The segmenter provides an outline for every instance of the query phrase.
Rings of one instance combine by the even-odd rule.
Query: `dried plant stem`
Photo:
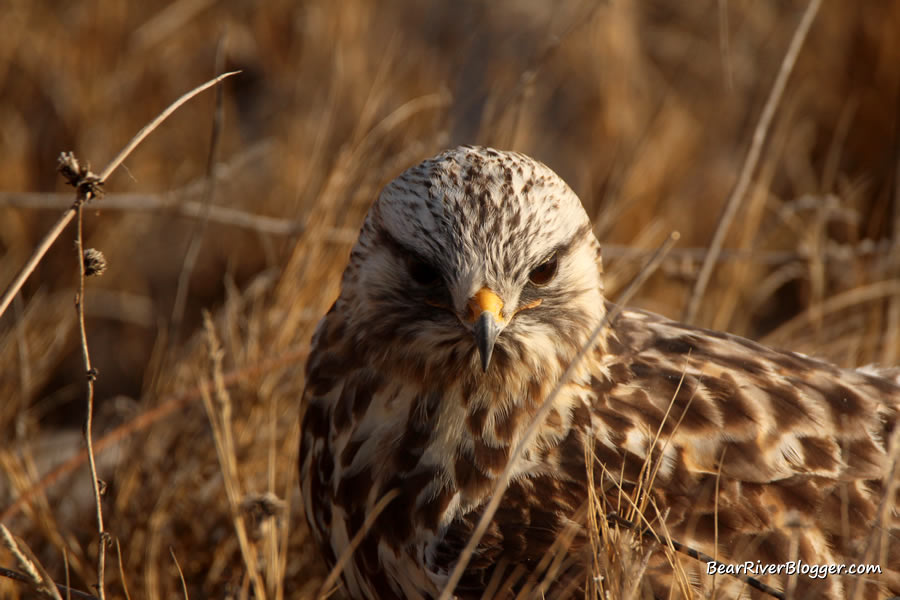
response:
[[[201,397],[199,386],[181,395],[163,399],[158,405],[111,431],[98,440],[94,446],[95,452],[99,453],[137,432],[145,429]],[[83,451],[44,475],[41,480],[25,491],[10,505],[0,513],[0,523],[7,522],[20,512],[23,506],[42,493],[51,485],[81,466],[87,459],[87,452]],[[276,358],[225,374],[223,378],[224,385],[229,386],[241,381],[246,381],[281,368],[302,363],[308,355],[309,349],[306,344]]]
[[[898,341],[900,338],[900,298],[894,297],[888,300],[887,316],[887,326],[885,330],[885,337],[881,360],[883,364],[893,364],[897,362]],[[900,226],[900,140],[896,140],[895,154],[898,160],[895,166],[893,198],[894,220],[893,218],[892,271],[893,276],[900,275]]]
[[[20,545],[5,526],[0,523],[0,541],[14,557],[21,568],[25,571],[25,575],[4,569],[0,570],[0,574],[15,580],[31,583],[40,595],[57,600],[62,600],[56,585],[49,576],[40,563],[33,559],[30,552],[24,544]]]
[[[875,519],[871,526],[872,534],[867,540],[859,562],[869,564],[874,563],[887,564],[888,550],[888,544],[892,536],[890,532],[891,522],[898,503],[894,500],[900,493],[900,428],[897,428],[885,442],[887,447],[887,461],[882,479],[882,483],[884,491],[880,500]],[[864,578],[855,578],[848,598],[855,600],[863,596],[866,587]]]
[[[310,228],[300,220],[261,215],[236,208],[219,205],[208,205],[201,201],[187,199],[198,196],[197,185],[191,184],[165,193],[110,193],[103,196],[103,208],[105,212],[118,211],[133,213],[156,213],[188,219],[207,219],[210,223],[242,229],[265,235],[286,236],[302,236],[306,239],[342,244],[354,244],[360,232],[352,227],[320,227]],[[782,265],[790,262],[809,261],[809,253],[787,250],[747,250],[722,248],[717,257],[717,264],[728,262],[744,262],[756,265]],[[24,207],[33,210],[62,210],[72,202],[69,194],[49,192],[0,192],[0,206]],[[853,244],[830,244],[824,248],[826,260],[844,260],[849,255],[855,257],[881,257],[896,253],[893,239],[881,239],[876,241],[868,240]],[[655,250],[629,245],[608,243],[603,246],[604,259],[610,258],[629,261],[645,261]],[[672,249],[666,258],[666,262],[699,263],[708,255],[708,247],[679,247]]]
[[[70,575],[70,571],[68,558],[68,554],[67,550],[63,547],[63,554],[65,573],[66,600],[71,600]]]
[[[79,590],[72,588],[67,585],[59,584],[55,584],[58,591],[66,594],[66,599],[75,598],[82,600],[98,600],[97,597]],[[16,571],[0,567],[0,577],[4,577],[17,582],[26,583],[33,583],[30,578]]]
[[[166,119],[180,107],[195,96],[216,85],[223,80],[241,72],[239,71],[232,71],[220,75],[193,89],[180,97],[143,128],[134,137],[109,164],[100,174],[100,182],[105,181],[109,176],[142,141]]]
[[[182,96],[142,129],[138,133],[103,170],[100,176],[96,176],[86,168],[81,168],[73,156],[64,154],[61,158],[61,165],[67,178],[77,188],[77,196],[71,207],[64,213],[51,230],[43,239],[22,270],[0,300],[0,316],[5,311],[27,278],[73,217],[77,217],[76,237],[77,259],[79,267],[79,283],[76,298],[76,307],[83,361],[86,375],[87,393],[86,415],[83,430],[92,484],[99,539],[97,561],[97,589],[100,600],[105,600],[105,578],[106,548],[109,537],[104,527],[100,483],[98,478],[92,440],[94,385],[97,373],[91,363],[84,316],[84,297],[86,269],[84,256],[83,231],[83,207],[86,202],[99,194],[102,184],[144,138],[172,113],[195,95],[216,84],[233,73],[228,73],[215,78]],[[54,586],[53,591],[58,598],[58,592]]]
[[[178,572],[180,581],[181,582],[183,595],[185,600],[189,600],[189,596],[185,579],[184,574],[176,555],[174,549],[170,545],[169,551]]]
[[[686,323],[694,323],[700,302],[707,287],[730,225],[746,193],[757,165],[777,108],[779,104],[788,80],[812,23],[821,5],[821,0],[811,0],[804,13],[788,48],[753,135],[752,143],[736,184],[719,219],[710,245],[682,318]]]
[[[670,547],[674,551],[683,553],[690,557],[705,563],[716,562],[714,558],[709,555],[671,539],[667,532],[663,537],[659,535],[650,528],[642,528],[633,522],[623,518],[614,512],[610,512],[606,517],[608,522],[619,525],[636,532],[642,537]],[[758,590],[772,597],[784,600],[787,595],[769,586],[758,579],[742,574],[732,574],[733,577]]]
[[[124,596],[126,600],[131,600],[127,585],[126,580],[124,569],[120,544],[118,538],[115,541],[119,572],[122,587]]]
[[[320,239],[332,242],[353,244],[358,236],[357,229],[333,227],[309,228],[301,221],[256,214],[236,208],[219,205],[210,205],[200,201],[185,199],[196,195],[193,185],[166,193],[124,193],[103,195],[103,211],[124,211],[134,213],[157,213],[191,219],[207,220],[211,223],[240,228],[267,235],[287,236],[303,234],[307,239]],[[71,204],[70,194],[25,192],[0,192],[0,206],[16,206],[31,209],[61,209]],[[782,256],[776,256],[777,260],[783,262]],[[637,253],[642,251],[632,250]]]
[[[399,490],[395,488],[389,491],[383,496],[379,500],[367,516],[362,526],[356,533],[351,540],[349,545],[344,550],[338,560],[330,571],[325,580],[321,586],[316,598],[322,600],[330,596],[333,591],[331,588],[336,584],[338,579],[355,551],[378,517],[392,500],[393,501],[399,494]]]
[[[811,307],[782,324],[774,330],[768,333],[761,339],[761,343],[774,346],[783,345],[785,341],[790,339],[809,327],[815,318],[823,318],[838,312],[857,307],[864,304],[884,299],[900,296],[900,279],[892,279],[872,283],[868,285],[860,286],[830,297],[819,305],[815,307]]]
[[[70,208],[65,211],[61,217],[41,240],[37,247],[16,277],[10,285],[0,300],[0,316],[4,313],[15,296],[46,253],[65,228],[75,216],[75,212],[74,208]]]
[[[594,329],[586,342],[572,360],[552,391],[535,414],[510,456],[505,468],[494,484],[489,500],[476,527],[459,557],[438,600],[450,600],[454,590],[480,541],[487,530],[497,510],[511,479],[513,469],[526,448],[530,446],[553,406],[553,402],[585,356],[594,346],[601,333],[610,322],[614,320],[621,310],[622,305],[626,304],[646,280],[660,265],[664,257],[681,235],[674,231],[660,247],[656,253],[637,275],[635,279],[622,294],[618,300],[619,304],[605,315],[601,321]]]
[[[240,510],[241,496],[235,445],[232,426],[232,404],[226,385],[222,368],[222,360],[224,352],[220,346],[210,314],[204,310],[203,316],[211,367],[210,377],[215,400],[214,405],[208,379],[203,378],[200,382],[200,393],[211,427],[229,506],[242,557],[247,567],[247,575],[252,583],[254,597],[260,600],[267,600],[266,588],[260,576],[256,550],[249,537],[243,515]]]
[[[83,431],[85,441],[95,503],[95,507],[99,540],[97,562],[97,590],[101,600],[105,600],[105,561],[108,536],[104,528],[102,508],[102,498],[93,449],[92,435],[94,392],[94,383],[96,379],[96,370],[92,367],[86,333],[84,313],[84,296],[85,268],[83,238],[83,201],[77,201],[75,205],[77,216],[76,242],[79,271],[79,285],[76,300],[76,306],[82,354],[86,374],[87,394],[86,414]]]
[[[68,208],[41,241],[26,263],[0,299],[0,317],[5,312],[12,300],[39,263],[50,247],[76,215],[78,199],[75,204]],[[97,185],[102,185],[112,173],[143,140],[148,135],[176,110],[193,97],[240,71],[236,71],[223,74],[186,93],[179,98],[152,121],[139,131],[132,139],[106,167],[97,179]]]
[[[172,316],[172,342],[177,343],[184,315],[190,282],[208,228],[210,208],[213,204],[216,187],[215,167],[218,157],[219,141],[224,119],[224,97],[223,88],[219,87],[216,91],[211,137],[207,161],[202,214],[199,226],[195,228],[183,260],[177,284]],[[223,34],[218,43],[215,60],[214,71],[218,72],[224,67],[225,47],[226,39]]]

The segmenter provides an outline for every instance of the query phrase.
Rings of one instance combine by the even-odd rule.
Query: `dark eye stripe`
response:
[[[410,250],[410,249],[400,242],[386,229],[382,227],[378,227],[376,230],[376,236],[377,244],[386,247],[396,256],[404,259],[410,256],[416,256],[416,253]]]
[[[407,268],[412,279],[417,283],[421,285],[432,285],[441,279],[441,273],[437,268],[413,254],[407,256]]]
[[[555,249],[555,253],[561,256],[565,256],[577,245],[582,242],[585,238],[593,235],[593,231],[590,223],[586,223],[579,227],[576,231],[567,241],[561,244]]]

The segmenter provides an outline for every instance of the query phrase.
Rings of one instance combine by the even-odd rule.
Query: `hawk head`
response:
[[[361,344],[390,339],[378,355],[386,367],[412,364],[427,372],[430,366],[483,371],[487,377],[504,378],[512,364],[543,372],[548,355],[564,360],[577,350],[603,316],[600,249],[580,200],[561,178],[544,165],[520,154],[475,147],[458,147],[415,166],[387,185],[367,216],[343,279],[342,299],[350,327]]]

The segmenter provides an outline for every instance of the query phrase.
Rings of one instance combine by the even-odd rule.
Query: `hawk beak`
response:
[[[486,371],[489,365],[495,343],[503,327],[504,320],[500,311],[504,304],[497,294],[487,288],[482,288],[468,301],[468,320],[474,323],[473,333],[480,356],[483,370]]]

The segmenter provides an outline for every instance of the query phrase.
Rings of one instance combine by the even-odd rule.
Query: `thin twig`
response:
[[[504,100],[498,104],[504,114],[512,113],[512,121],[508,139],[503,140],[498,147],[505,147],[514,148],[518,146],[517,140],[520,123],[526,99],[531,93],[540,71],[574,33],[580,29],[590,25],[602,3],[594,1],[583,15],[578,15],[559,35],[551,35],[549,41],[542,50],[532,58],[530,66],[521,73],[515,86]]]
[[[131,598],[127,586],[123,563],[121,550],[120,543],[117,537],[115,541],[118,563],[119,571],[121,583],[126,600],[131,600]]]
[[[228,206],[214,205],[208,206],[201,201],[187,200],[202,194],[194,183],[165,193],[112,193],[103,195],[103,211],[144,212],[157,212],[189,219],[207,219],[212,223],[244,229],[261,234],[283,236],[303,235],[305,238],[337,243],[353,244],[359,236],[358,228],[346,227],[318,227],[309,229],[303,221],[257,214]],[[778,265],[811,259],[808,252],[784,250],[766,250],[755,248],[745,250],[722,248],[716,258],[717,263],[732,262],[745,262],[761,265]],[[824,259],[839,261],[860,257],[885,256],[895,252],[893,239],[887,238],[873,240],[867,238],[851,244],[831,243],[824,248]],[[47,192],[0,192],[0,206],[20,207],[35,210],[54,210],[63,209],[71,204],[71,194]],[[603,246],[604,259],[642,261],[654,253],[653,249],[608,243]],[[678,247],[671,250],[664,261],[701,263],[709,252],[708,247]]]
[[[0,298],[0,317],[5,312],[12,300],[46,253],[65,228],[76,215],[76,207],[74,204],[66,210],[40,242],[22,269]],[[127,157],[141,141],[178,108],[196,95],[217,84],[224,79],[240,72],[234,71],[219,76],[184,94],[141,130],[109,164],[96,179],[95,183],[98,187],[102,187],[108,177]]]
[[[24,543],[20,546],[18,542],[4,525],[0,525],[0,538],[3,544],[15,558],[20,567],[25,571],[25,576],[3,568],[2,575],[32,584],[41,595],[49,597],[55,600],[62,600],[58,590],[50,577],[40,564],[29,556]]]
[[[219,141],[224,118],[224,101],[223,86],[216,89],[211,137],[207,161],[203,203],[203,214],[200,220],[199,227],[195,227],[183,260],[177,284],[172,314],[172,334],[169,341],[177,343],[185,309],[190,282],[203,242],[209,222],[209,212],[214,199],[216,186],[215,167],[218,156]],[[214,68],[214,72],[222,71],[224,63],[226,37],[222,35],[217,45]]]
[[[98,372],[92,367],[86,333],[84,313],[84,295],[86,271],[84,256],[83,233],[83,201],[79,201],[75,204],[77,215],[76,243],[79,272],[79,285],[76,297],[76,307],[83,361],[86,375],[87,395],[86,413],[83,432],[85,440],[94,498],[99,540],[97,563],[97,590],[101,600],[105,600],[105,560],[108,535],[104,528],[102,508],[102,498],[93,449],[92,434],[94,394],[94,384]]]
[[[714,517],[714,529],[713,544],[714,554],[712,558],[714,562],[718,563],[719,527],[719,499],[721,476],[725,456],[728,446],[724,444],[718,460],[715,484],[714,509],[713,513]],[[714,572],[712,576],[711,592],[710,594],[714,599],[716,590],[716,573]]]
[[[62,584],[55,584],[58,591],[66,593],[67,598],[73,597],[83,600],[99,600],[97,597],[87,593],[67,586]],[[32,582],[30,578],[16,571],[2,567],[0,567],[0,577],[4,577],[17,582],[28,583]]]
[[[891,266],[891,275],[895,276],[900,275],[900,227],[900,136],[894,134],[894,158],[895,162],[893,175],[894,185],[892,202],[894,216],[892,226],[893,247]],[[887,325],[885,329],[885,337],[881,359],[884,364],[895,364],[897,358],[900,323],[900,299],[893,297],[888,301],[887,316]],[[900,97],[896,101],[900,105]]]
[[[109,537],[104,528],[100,482],[98,478],[92,440],[94,385],[97,373],[91,363],[84,317],[84,283],[86,272],[83,238],[83,212],[84,204],[101,193],[103,184],[109,176],[140,142],[166,118],[192,97],[220,81],[232,73],[220,76],[184,95],[143,128],[110,163],[99,176],[94,175],[89,169],[80,165],[71,154],[62,154],[60,161],[60,170],[77,190],[75,202],[63,215],[45,238],[0,301],[0,316],[7,307],[31,272],[74,215],[77,219],[76,237],[77,257],[79,268],[79,288],[76,297],[76,307],[82,353],[86,376],[87,392],[86,415],[83,430],[92,483],[99,539],[97,562],[97,589],[100,600],[105,600],[105,568],[106,548]]]
[[[201,397],[199,385],[181,395],[162,399],[159,404],[109,432],[94,444],[95,453],[101,453],[135,433],[143,430]],[[8,522],[20,512],[23,506],[41,494],[51,485],[80,467],[87,459],[87,451],[83,450],[46,474],[35,484],[26,490],[0,514],[0,523]],[[273,372],[277,369],[295,365],[305,360],[309,351],[308,346],[305,345],[287,352],[273,359],[244,368],[231,371],[223,376],[223,384],[228,386]]]
[[[394,488],[381,497],[367,516],[361,527],[352,538],[349,544],[344,550],[336,563],[329,573],[321,586],[316,598],[320,599],[327,598],[331,593],[330,589],[335,583],[345,568],[347,563],[374,523],[377,518],[387,506],[392,501],[400,494],[399,490]]]
[[[762,338],[761,343],[776,346],[782,341],[790,339],[809,327],[814,318],[824,318],[832,314],[863,304],[893,297],[900,295],[900,279],[891,279],[857,287],[830,297],[816,307],[811,307],[782,324]]]
[[[210,88],[227,78],[242,71],[232,71],[220,75],[193,89],[180,97],[143,128],[135,136],[100,174],[100,181],[104,183],[109,176],[142,141],[166,119],[180,107],[197,95]]]
[[[106,537],[103,521],[101,495],[92,442],[93,405],[94,399],[94,385],[97,373],[91,363],[86,331],[84,312],[84,297],[86,269],[85,264],[85,253],[83,241],[83,206],[85,198],[81,197],[75,204],[77,217],[76,238],[76,243],[79,273],[79,284],[75,302],[79,327],[81,349],[86,376],[87,394],[86,414],[83,432],[88,456],[89,468],[91,474],[99,539],[97,571],[98,582],[97,587],[101,600],[105,599],[105,559]]]
[[[635,499],[641,504],[632,504],[632,511],[643,515],[651,499],[650,494],[658,472],[661,467],[672,437],[667,437],[659,450],[659,459],[653,464],[652,457],[652,452],[656,448],[663,431],[664,424],[668,421],[669,417],[684,383],[687,373],[689,353],[685,360],[684,366],[681,372],[681,376],[664,415],[663,420],[659,427],[647,453],[647,459],[642,466],[639,477],[639,482],[635,494]],[[697,385],[685,405],[674,426],[670,435],[674,435],[680,428],[681,424],[686,416],[695,397],[699,385]]]
[[[68,552],[66,548],[62,548],[63,554],[65,574],[66,600],[71,600],[71,591],[70,571],[68,557]]]
[[[219,205],[208,205],[201,201],[183,199],[199,195],[192,185],[165,193],[122,193],[105,195],[103,201],[103,211],[154,212],[190,219],[208,219],[210,223],[236,227],[267,235],[289,236],[303,234],[309,238],[353,244],[358,236],[358,229],[330,227],[309,229],[301,221],[257,214],[236,208]],[[51,209],[62,209],[71,204],[71,194],[27,192],[0,192],[0,206],[15,206],[34,210]]]
[[[719,219],[707,254],[684,312],[682,320],[688,323],[694,322],[702,298],[707,287],[730,225],[745,195],[755,171],[775,113],[779,104],[788,80],[808,32],[821,4],[821,0],[810,0],[788,48],[753,135],[751,146],[734,188]]]
[[[189,596],[186,583],[184,576],[183,571],[180,565],[173,548],[170,546],[169,548],[171,556],[174,562],[177,569],[182,587],[184,598],[185,600],[189,600]]]
[[[29,351],[28,338],[26,334],[26,319],[23,299],[21,294],[17,294],[14,301],[15,323],[15,337],[18,361],[20,398],[16,410],[15,433],[17,441],[23,437],[25,432],[24,421],[28,404],[31,397],[32,380],[31,365],[29,358]]]
[[[208,379],[200,379],[200,393],[213,433],[214,442],[234,527],[242,557],[247,567],[247,575],[252,583],[255,598],[266,600],[267,594],[260,576],[256,552],[248,536],[244,519],[239,508],[241,503],[235,445],[232,426],[232,405],[222,369],[222,361],[224,353],[218,340],[211,315],[205,310],[203,316],[210,362],[210,378],[216,401],[214,406]]]
[[[895,543],[890,538],[896,538],[892,532],[892,519],[896,512],[896,500],[900,485],[900,428],[896,428],[885,443],[887,452],[886,462],[881,483],[884,491],[878,504],[875,521],[869,526],[873,533],[867,540],[859,561],[862,564],[871,564],[877,562],[887,565],[888,549],[887,543]],[[852,594],[847,597],[856,600],[865,592],[864,578],[856,578],[851,589]]]
[[[650,528],[640,528],[630,520],[623,518],[613,511],[606,515],[607,521],[611,523],[620,525],[638,533],[642,537],[664,545],[671,544],[673,549],[699,561],[707,563],[718,563],[715,559],[711,556],[672,539],[667,535],[664,540]],[[782,600],[786,598],[785,594],[769,586],[758,579],[743,574],[737,573],[731,575],[751,587],[771,596]]]
[[[39,243],[37,247],[16,277],[4,293],[0,301],[0,316],[4,313],[13,299],[37,265],[61,233],[74,217],[75,213],[74,208],[70,208],[65,211],[61,217]]]
[[[512,477],[512,471],[517,465],[518,459],[531,444],[553,406],[553,402],[588,352],[592,349],[604,328],[617,317],[622,308],[652,273],[658,268],[663,258],[681,235],[674,231],[666,240],[619,298],[619,304],[605,315],[582,346],[534,416],[511,454],[504,470],[495,483],[490,494],[490,498],[475,529],[461,553],[438,600],[449,600],[476,548],[489,526]]]

